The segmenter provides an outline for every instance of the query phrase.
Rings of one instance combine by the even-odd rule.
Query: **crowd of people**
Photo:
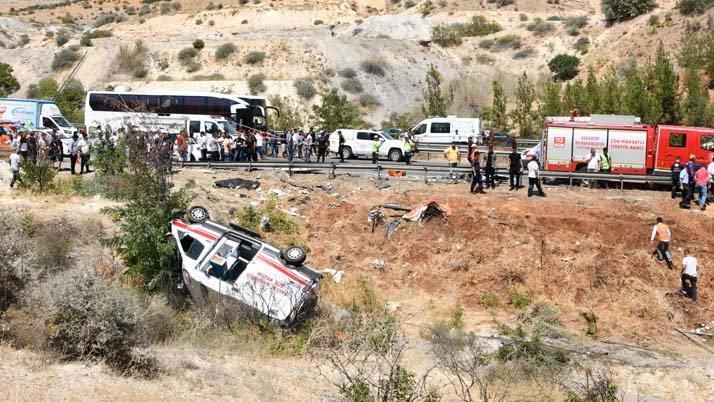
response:
[[[671,172],[672,188],[671,193],[672,199],[677,198],[679,192],[681,196],[680,208],[686,209],[690,209],[692,201],[698,196],[696,203],[701,210],[705,210],[707,204],[711,203],[714,196],[714,155],[707,165],[697,163],[694,155],[690,155],[686,164],[682,164],[680,157],[676,157],[675,161],[671,167]]]

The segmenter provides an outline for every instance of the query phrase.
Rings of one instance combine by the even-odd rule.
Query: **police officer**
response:
[[[345,139],[341,131],[337,131],[338,137],[338,153],[340,158],[340,162],[344,162],[344,155],[343,151],[344,147]]]
[[[372,163],[372,164],[376,164],[378,159],[378,156],[379,148],[381,144],[379,138],[380,137],[376,135],[374,136],[373,137],[373,142],[371,143]]]
[[[410,135],[408,133],[404,138],[404,143],[403,147],[404,151],[404,156],[406,165],[410,165],[411,163],[412,151],[413,151],[414,143]]]
[[[680,174],[683,168],[681,164],[681,157],[677,156],[674,163],[671,166],[671,179],[672,185],[671,194],[671,198],[674,199],[677,197],[677,192],[680,188]],[[684,189],[681,191],[685,191]]]
[[[485,168],[486,180],[486,187],[490,186],[494,190],[496,186],[495,183],[495,156],[492,144],[490,145],[487,152]]]
[[[517,152],[517,148],[515,144],[512,147],[512,151],[509,155],[509,182],[510,186],[509,191],[517,190],[520,186],[521,181],[520,177],[521,177],[522,164],[521,159],[521,154]]]

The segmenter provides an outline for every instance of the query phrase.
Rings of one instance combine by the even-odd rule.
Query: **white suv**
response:
[[[372,145],[374,136],[378,136],[381,143],[378,155],[380,157],[386,157],[393,162],[398,162],[403,160],[404,156],[404,141],[393,137],[383,132],[366,130],[340,129],[332,133],[329,138],[329,151],[337,154],[339,150],[339,138],[338,131],[341,131],[345,141],[342,152],[345,159],[360,157],[372,157]]]

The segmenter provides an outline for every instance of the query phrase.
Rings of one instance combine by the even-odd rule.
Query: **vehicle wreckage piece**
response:
[[[445,204],[440,204],[436,201],[432,199],[424,202],[410,210],[410,211],[403,215],[403,219],[414,221],[430,220],[435,217],[447,218],[452,212],[451,208]]]
[[[228,179],[215,181],[214,183],[216,187],[225,188],[235,189],[236,188],[257,189],[261,184],[257,181],[250,180],[239,178],[234,178],[232,179]]]
[[[175,239],[184,283],[189,291],[193,300],[198,304],[220,301],[235,303],[251,311],[255,311],[275,322],[285,325],[293,324],[316,306],[322,274],[303,266],[307,256],[302,248],[294,246],[282,251],[260,239],[258,234],[234,224],[227,227],[210,220],[206,209],[202,207],[192,207],[187,211],[188,222],[178,218],[171,221],[171,236]]]

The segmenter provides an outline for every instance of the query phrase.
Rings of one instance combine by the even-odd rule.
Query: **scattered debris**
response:
[[[392,240],[391,239],[399,226],[401,222],[401,219],[394,219],[387,225],[387,229],[386,236],[388,240]]]
[[[233,189],[237,188],[256,189],[261,185],[258,181],[249,180],[240,178],[234,178],[232,179],[228,179],[215,181],[214,186],[221,188],[228,188]]]
[[[268,192],[272,194],[274,194],[278,196],[278,197],[282,197],[286,195],[287,195],[287,193],[282,191],[278,189],[270,189]]]
[[[387,265],[385,261],[384,260],[376,259],[372,261],[372,264],[375,269],[381,270],[385,269]]]
[[[322,183],[324,184],[317,185],[314,187],[319,188],[329,193],[333,189],[333,185],[329,183]]]
[[[330,269],[325,269],[320,272],[324,274],[329,274],[332,278],[334,282],[339,284],[341,282],[344,275],[344,271],[340,270]]]
[[[388,312],[393,313],[397,311],[401,305],[397,302],[388,301],[385,303],[385,307]]]
[[[404,211],[406,212],[411,211],[412,208],[402,206],[397,204],[393,204],[389,203],[390,204],[382,204],[378,206],[380,207],[395,210],[400,211]]]
[[[381,181],[374,184],[378,189],[382,190],[391,187],[390,184],[387,183],[383,181]]]
[[[404,215],[403,218],[407,220],[416,221],[429,220],[436,217],[446,218],[451,215],[452,211],[448,205],[443,205],[434,200],[429,200],[417,206]]]
[[[678,328],[674,328],[675,330],[697,345],[709,352],[709,353],[714,354],[714,350],[710,349],[711,348],[697,339],[692,335],[689,334],[688,331],[685,331]]]

